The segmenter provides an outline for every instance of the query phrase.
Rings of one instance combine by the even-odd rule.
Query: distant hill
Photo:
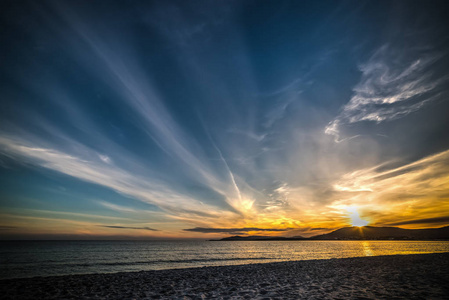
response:
[[[309,238],[313,240],[430,240],[449,239],[449,226],[431,229],[404,229],[396,227],[379,227],[366,226],[362,227],[347,227],[339,229],[327,234],[319,235]]]
[[[213,241],[290,241],[295,240],[299,241],[304,240],[449,240],[449,226],[440,228],[424,229],[404,229],[396,227],[381,227],[365,226],[363,227],[347,227],[339,229],[327,234],[319,235],[308,238],[300,237],[302,236],[288,237],[253,236],[233,236]]]
[[[232,236],[230,237],[229,237],[217,240],[210,240],[213,241],[280,241],[299,240],[305,240],[306,238],[300,236],[290,237],[282,237],[262,236]]]

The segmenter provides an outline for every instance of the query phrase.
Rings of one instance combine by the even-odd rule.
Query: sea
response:
[[[449,252],[449,241],[0,241],[0,279],[19,278],[25,278],[39,276],[57,276],[61,275],[124,272],[212,266],[218,266],[303,260],[326,259],[384,255],[415,254]]]

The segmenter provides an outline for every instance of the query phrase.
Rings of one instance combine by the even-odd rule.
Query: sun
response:
[[[361,218],[358,212],[358,210],[356,206],[351,206],[346,208],[346,210],[350,213],[349,218],[350,216],[352,226],[358,226],[356,227],[366,226],[369,222]]]

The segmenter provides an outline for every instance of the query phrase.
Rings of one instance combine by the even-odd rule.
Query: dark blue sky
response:
[[[265,234],[310,234],[355,223],[359,219],[374,225],[408,224],[412,227],[438,227],[449,223],[449,119],[448,84],[449,52],[448,6],[444,1],[39,1],[3,1],[0,20],[0,97],[0,234],[2,238],[131,236],[194,237],[211,231],[203,228],[222,228],[224,233],[252,232],[244,228],[277,229]]]

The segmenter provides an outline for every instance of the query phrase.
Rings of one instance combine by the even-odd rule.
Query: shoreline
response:
[[[264,263],[240,265],[185,268],[148,271],[38,277],[0,280],[0,293],[3,299],[81,299],[201,299],[219,298],[236,299],[269,299],[273,298],[304,299],[351,299],[355,298],[366,299],[417,299],[421,298],[443,299],[449,297],[449,253],[393,255],[315,260],[310,260]]]

